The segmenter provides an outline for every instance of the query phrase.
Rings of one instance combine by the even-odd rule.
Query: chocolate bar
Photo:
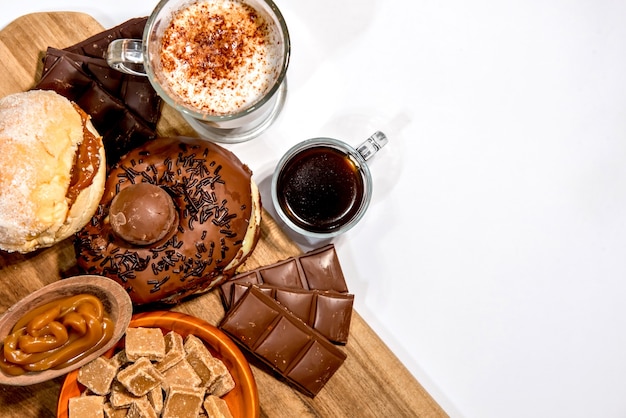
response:
[[[112,166],[121,156],[156,136],[155,130],[149,127],[144,120],[129,111],[125,104],[111,95],[78,66],[75,62],[63,55],[54,63],[37,84],[34,88],[53,90],[75,103],[91,116],[92,123],[103,138],[108,166]]]
[[[62,56],[72,61],[91,78],[110,94],[125,104],[131,111],[144,120],[149,127],[154,130],[159,117],[162,101],[146,77],[126,74],[111,68],[104,59],[85,56],[59,49],[48,47],[44,58],[42,78]]]
[[[345,344],[348,338],[354,298],[353,294],[314,290],[290,289],[267,285],[255,285],[259,290],[271,297],[285,307],[293,314],[309,326],[315,329],[332,342],[340,344]],[[232,288],[232,303],[235,304],[245,293],[251,285],[240,283],[235,283]]]
[[[131,39],[142,39],[145,26],[148,18],[146,17],[138,17],[126,21],[114,27],[94,35],[82,41],[64,49],[66,51],[89,57],[93,57],[97,58],[106,59],[106,55],[108,46],[113,40],[126,38]]]
[[[346,359],[346,354],[338,347],[334,345],[318,332],[293,315],[290,311],[255,286],[250,286],[230,310],[218,326],[257,358],[308,396],[314,397],[326,384]]]
[[[122,73],[109,67],[106,60],[108,46],[115,39],[142,39],[148,17],[138,17],[126,21],[114,27],[94,35],[80,42],[61,50],[78,63],[77,57],[83,57],[80,62],[85,70],[89,73],[109,91],[119,98],[140,116],[154,129],[160,115],[161,99],[151,85],[147,77],[138,76]],[[48,53],[59,56],[59,52],[53,52],[49,48]],[[119,94],[112,93],[116,90]]]
[[[287,288],[298,288],[308,290],[324,290],[347,293],[348,288],[333,244],[329,244],[301,255],[292,257],[269,266],[265,266],[236,275],[222,284],[220,290],[223,302],[227,309],[231,305],[230,300],[232,293],[231,287],[235,283],[264,284]]]
[[[162,101],[146,77],[136,76],[122,73],[110,68],[106,62],[106,52],[109,45],[113,40],[123,38],[141,38],[147,21],[147,16],[128,20],[113,28],[106,30],[62,50],[49,47],[46,52],[42,76],[35,88],[53,90],[74,102],[90,115],[94,126],[103,137],[108,167],[115,164],[122,155],[156,137],[156,125],[160,116]]]

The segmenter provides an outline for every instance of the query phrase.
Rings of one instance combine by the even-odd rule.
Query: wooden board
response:
[[[353,316],[348,345],[344,348],[347,353],[347,360],[319,394],[313,399],[305,396],[253,365],[253,371],[259,390],[261,417],[443,417],[447,415],[356,312]],[[79,13],[63,12],[59,13],[40,13],[23,16],[0,31],[0,96],[29,89],[41,75],[41,59],[47,47],[64,48],[101,31],[103,27],[90,16]],[[51,248],[25,255],[0,253],[0,314],[18,300],[44,285],[76,273],[74,250],[70,239]],[[58,394],[64,378],[58,378],[52,381],[24,388],[0,386],[0,409],[3,417],[47,417],[55,415]],[[260,243],[243,269],[266,265],[299,253],[300,249],[285,236],[268,214],[264,211]],[[172,309],[202,318],[216,325],[225,313],[216,292],[211,292],[176,305]],[[180,116],[170,108],[165,108],[157,129],[161,135],[188,134],[193,133]]]

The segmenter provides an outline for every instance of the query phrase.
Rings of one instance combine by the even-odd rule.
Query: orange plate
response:
[[[213,355],[223,361],[231,373],[236,384],[234,389],[222,398],[226,400],[233,417],[255,418],[259,417],[259,401],[256,383],[246,358],[232,340],[217,328],[198,318],[175,312],[165,311],[156,311],[137,314],[132,317],[129,327],[158,327],[165,333],[171,330],[180,334],[184,337],[189,334],[195,335],[204,341]],[[61,389],[57,411],[57,418],[68,418],[68,403],[70,398],[80,395],[83,388],[77,381],[78,369],[68,374]],[[111,357],[115,350],[111,349],[104,356]]]

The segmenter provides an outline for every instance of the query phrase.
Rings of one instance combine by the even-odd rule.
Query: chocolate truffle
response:
[[[113,231],[119,238],[136,245],[150,245],[163,239],[175,227],[176,213],[172,199],[165,190],[158,186],[148,183],[137,183],[120,191],[112,200],[110,212],[110,223]]]

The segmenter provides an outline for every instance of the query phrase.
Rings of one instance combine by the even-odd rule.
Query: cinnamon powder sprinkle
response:
[[[250,6],[238,0],[215,1],[211,0],[200,0],[176,12],[162,35],[160,61],[169,89],[185,104],[201,113],[220,115],[231,113],[253,104],[274,85],[281,70],[282,56],[282,42],[277,28]]]

